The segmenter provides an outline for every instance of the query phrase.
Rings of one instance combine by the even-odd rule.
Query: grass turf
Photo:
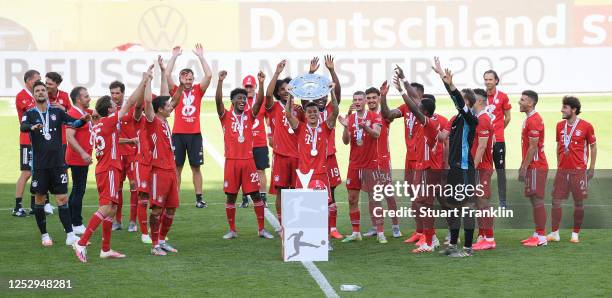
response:
[[[8,111],[0,111],[0,134],[3,140],[0,152],[0,171],[1,221],[0,239],[5,243],[0,253],[2,264],[0,268],[1,295],[14,295],[157,296],[171,294],[185,296],[236,296],[240,295],[263,296],[323,296],[321,290],[300,263],[283,263],[280,258],[280,239],[269,241],[257,238],[253,208],[237,210],[237,223],[240,239],[226,242],[220,238],[227,230],[222,189],[222,168],[205,152],[204,194],[211,207],[202,211],[193,207],[193,193],[189,170],[183,172],[182,203],[169,236],[180,252],[166,258],[155,258],[148,255],[148,246],[141,243],[138,235],[121,231],[113,233],[112,247],[129,255],[125,260],[100,260],[97,255],[100,247],[100,230],[93,237],[89,250],[90,264],[80,264],[70,249],[63,244],[64,237],[57,215],[48,217],[48,228],[56,243],[50,248],[42,248],[33,217],[11,218],[9,210],[13,205],[14,183],[18,175],[17,118]],[[437,254],[415,256],[409,252],[412,247],[395,238],[383,247],[370,238],[358,243],[343,244],[336,241],[329,262],[316,264],[338,292],[341,284],[357,284],[364,287],[363,291],[355,293],[339,293],[343,296],[412,296],[421,295],[444,296],[459,295],[544,296],[606,296],[612,292],[606,273],[612,262],[606,252],[612,244],[612,232],[608,229],[584,230],[581,244],[575,245],[568,242],[569,230],[562,230],[562,241],[542,248],[525,249],[518,242],[532,232],[526,229],[497,229],[496,234],[498,248],[494,251],[477,253],[475,257],[462,260],[450,260]],[[611,169],[612,161],[608,156],[612,145],[607,139],[611,132],[608,116],[612,107],[605,96],[582,98],[584,110],[583,118],[593,123],[598,137],[598,168]],[[560,116],[560,97],[540,99],[538,107],[545,121],[546,131],[546,152],[551,168],[555,165],[554,127]],[[8,279],[72,279],[72,290],[22,290],[8,289]],[[512,121],[506,133],[508,153],[507,163],[509,168],[517,168],[520,161],[520,131],[523,115],[514,112]],[[205,102],[202,123],[205,137],[219,151],[223,149],[221,129],[211,102]],[[402,167],[405,150],[401,120],[392,124],[390,140],[393,164],[398,168]],[[97,202],[93,172],[90,172],[83,213],[86,220],[91,216]],[[349,232],[345,189],[341,185],[336,192],[340,208],[338,222],[341,231]],[[343,175],[347,173],[348,149],[341,142],[337,132],[338,161]],[[448,100],[441,97],[438,101],[438,112],[450,118],[453,112]],[[406,235],[414,228],[411,221],[402,219],[402,230]],[[513,110],[518,112],[517,97],[512,97]],[[369,219],[362,215],[363,230],[369,225]],[[508,196],[520,196],[520,191],[511,189]],[[346,111],[349,101],[344,99],[341,110]],[[130,207],[125,204],[124,224]],[[390,106],[399,106],[399,100],[392,100]],[[565,211],[565,218],[571,217],[570,211]]]

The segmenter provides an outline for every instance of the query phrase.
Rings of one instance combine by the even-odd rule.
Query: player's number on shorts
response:
[[[256,173],[252,173],[250,174],[251,180],[251,182],[255,183],[259,181],[259,175]]]
[[[68,182],[68,177],[66,173],[64,173],[60,175],[61,179],[61,183],[63,184],[67,184]]]
[[[340,175],[339,170],[337,167],[335,168],[330,169],[330,175],[333,177],[339,177]]]
[[[580,189],[582,190],[586,190],[587,186],[586,188],[586,181],[584,180],[580,180]]]

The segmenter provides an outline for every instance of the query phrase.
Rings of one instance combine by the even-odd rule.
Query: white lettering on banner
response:
[[[479,48],[525,46],[568,46],[568,4],[547,1],[539,12],[531,12],[527,15],[519,9],[501,14],[489,15],[482,14],[487,8],[483,6],[462,4],[454,6],[428,5],[413,2],[401,3],[390,3],[391,7],[386,9],[397,9],[407,12],[400,16],[388,11],[393,17],[386,16],[380,11],[368,9],[358,2],[338,3],[318,3],[306,4],[298,2],[262,8],[257,3],[241,5],[250,34],[241,48],[246,51],[263,49],[275,51],[326,49],[363,50],[373,49],[428,48]],[[591,32],[596,31],[601,39],[601,27],[595,27],[595,20],[585,18],[583,27]],[[293,10],[318,10],[322,13],[312,13],[294,14]],[[326,12],[331,7],[341,10],[333,14]]]
[[[409,76],[409,80],[422,83],[430,94],[447,94],[443,86],[431,69],[432,55],[441,56],[443,63],[453,70],[457,87],[470,87],[483,86],[482,73],[489,69],[495,69],[502,79],[503,90],[508,93],[519,93],[525,89],[534,89],[541,93],[612,92],[608,74],[603,71],[612,67],[612,59],[601,59],[609,55],[612,47],[595,47],[590,48],[572,48],[465,50],[460,51],[452,50],[387,51],[383,52],[372,51],[334,52],[337,73],[346,96],[366,86],[378,86],[383,80],[392,78],[395,63],[401,65]],[[99,52],[29,52],[25,59],[23,52],[0,51],[0,96],[13,96],[23,88],[23,73],[29,69],[35,69],[42,73],[55,70],[64,76],[63,87],[68,90],[79,85],[86,87],[93,97],[108,94],[108,85],[115,80],[123,81],[128,89],[128,94],[137,87],[148,61],[152,61],[159,54],[168,59],[168,53],[149,52],[133,53]],[[240,85],[243,77],[261,70],[270,74],[281,57],[288,59],[287,69],[281,76],[295,76],[308,71],[310,57],[320,55],[321,52],[254,52],[226,53],[210,52],[208,56],[214,74],[222,68],[235,70],[228,74],[223,92],[229,93],[231,87]],[[203,75],[195,57],[178,60],[173,76],[178,77],[178,70],[191,65],[197,79]],[[159,90],[159,77],[153,80],[153,90]],[[207,96],[212,96],[213,92],[207,92]]]

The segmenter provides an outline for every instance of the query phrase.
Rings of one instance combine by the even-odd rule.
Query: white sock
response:
[[[490,242],[494,241],[494,238],[492,237],[490,238],[485,238],[485,240]]]
[[[383,236],[384,238],[384,232],[377,232],[377,234],[379,237]]]
[[[572,238],[578,238],[579,237],[579,233],[573,232],[572,233]]]
[[[331,232],[336,231],[337,231],[337,228],[336,227],[332,227],[331,229],[330,227],[330,231],[333,231]]]
[[[165,243],[167,241],[163,240],[158,240],[158,243],[161,244]]]
[[[68,234],[67,232],[67,237],[74,237],[75,236],[74,232],[69,232]]]

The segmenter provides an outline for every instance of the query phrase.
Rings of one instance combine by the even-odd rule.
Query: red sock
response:
[[[156,215],[152,213],[151,213],[149,217],[150,232],[152,241],[152,245],[154,246],[158,245],[159,236],[160,224],[160,214]]]
[[[118,202],[117,210],[115,216],[115,220],[120,223],[122,222],[122,216],[123,198],[122,189],[119,189],[118,194],[119,199]]]
[[[420,212],[418,211],[420,206],[415,202],[417,201],[413,201],[411,207],[414,210],[418,210],[416,211],[417,213],[415,219],[416,233],[423,233],[423,224],[422,219],[419,214]]]
[[[264,229],[264,204],[262,200],[258,200],[253,202],[254,207],[254,211],[256,215],[258,227],[259,232],[260,231]]]
[[[545,234],[546,219],[547,215],[546,214],[546,210],[542,200],[540,200],[541,202],[536,203],[534,207],[533,208],[533,215],[536,228],[536,232],[541,236],[544,236]]]
[[[387,206],[389,210],[397,210],[397,203],[395,197],[389,197],[385,200],[387,201]],[[399,217],[397,216],[392,216],[391,219],[393,225],[399,225]]]
[[[488,238],[494,238],[494,230],[493,228],[490,228],[486,229],[485,233],[485,237]]]
[[[139,200],[137,210],[137,217],[140,225],[140,229],[142,234],[148,234],[147,219],[147,208],[148,200]]]
[[[351,210],[349,214],[353,232],[360,232],[360,210],[358,209],[353,211],[352,212]]]
[[[432,246],[432,242],[433,240],[434,230],[432,229],[424,229],[424,231],[426,242],[428,246]]]
[[[235,224],[235,212],[236,214],[235,204],[233,203],[226,203],[225,207],[226,209],[226,215],[229,226],[231,231],[235,232],[236,231]]]
[[[561,219],[562,221],[562,208],[561,206],[554,203],[553,204],[551,211],[551,227],[553,232],[559,230]]]
[[[102,251],[106,251],[105,252],[110,250],[110,242],[112,229],[112,225],[113,221],[112,217],[106,217],[103,222],[102,225]]]
[[[130,191],[130,220],[131,222],[135,222],[137,217],[138,196],[138,195],[136,191]]]
[[[170,215],[166,213],[165,212],[161,218],[161,222],[159,239],[164,240],[169,231],[171,226],[172,226],[173,220],[174,215]]]
[[[584,208],[581,201],[580,205],[575,204],[574,207],[574,214],[573,212],[574,221],[573,232],[578,233],[580,232],[584,216]]]
[[[328,211],[329,211],[329,215],[328,224],[330,229],[335,228],[336,228],[337,218],[337,208],[336,203],[330,203]]]
[[[83,235],[81,237],[78,243],[81,246],[86,246],[90,238],[93,233],[98,227],[103,220],[104,217],[100,212],[96,211],[89,221],[85,231]]]

